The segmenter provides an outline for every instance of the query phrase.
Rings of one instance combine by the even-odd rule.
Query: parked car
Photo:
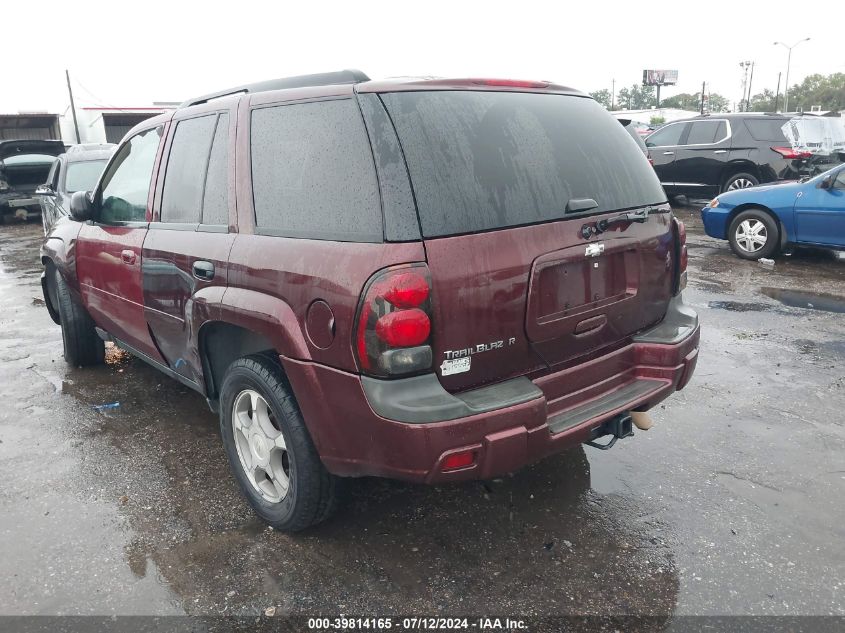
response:
[[[71,146],[66,153],[60,155],[54,160],[44,184],[40,185],[35,191],[41,206],[45,234],[50,226],[58,220],[69,216],[70,196],[77,191],[90,191],[95,185],[116,144],[106,144],[83,144]]]
[[[356,70],[247,85],[201,97],[136,126],[120,144],[92,193],[76,192],[71,199],[72,222],[55,223],[42,245],[47,310],[62,327],[65,359],[76,366],[100,363],[108,339],[205,396],[220,419],[222,439],[236,480],[259,516],[280,530],[298,530],[326,518],[335,505],[337,477],[380,476],[429,483],[496,477],[566,448],[609,436],[610,442],[630,434],[630,411],[646,411],[688,383],[696,363],[699,335],[698,316],[681,301],[687,262],[684,226],[674,217],[652,169],[626,133],[598,103],[576,90],[545,82],[475,79],[370,81]]]
[[[839,153],[823,156],[793,148],[784,135],[783,126],[795,117],[758,113],[712,114],[674,122],[665,125],[646,138],[658,177],[668,196],[684,195],[694,198],[710,198],[722,192],[754,186],[759,184],[795,179],[820,173],[842,162]]]
[[[43,140],[8,140],[0,142],[0,219],[4,222],[13,217],[22,220],[37,217],[41,209],[38,198],[34,196],[36,188],[45,182],[48,173],[56,157],[66,150],[63,141]]]
[[[734,253],[744,259],[770,258],[778,254],[782,248],[791,245],[845,249],[845,167],[840,166],[806,181],[755,187],[721,194],[701,210],[706,234],[719,239],[727,239]]]

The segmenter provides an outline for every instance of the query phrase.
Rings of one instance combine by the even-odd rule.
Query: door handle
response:
[[[199,260],[194,262],[192,268],[194,277],[201,280],[208,281],[212,280],[215,275],[215,270],[214,266],[211,262]]]
[[[121,258],[124,263],[130,265],[134,265],[136,261],[136,252],[130,249],[126,249],[121,252]]]
[[[715,149],[714,154],[723,154],[727,152],[727,150],[721,149],[720,150],[716,150]]]
[[[662,153],[664,154],[662,155],[674,155],[674,152],[672,151],[666,151]]]

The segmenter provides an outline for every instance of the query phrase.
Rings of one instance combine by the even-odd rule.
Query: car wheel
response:
[[[758,185],[759,183],[758,179],[753,175],[746,173],[739,173],[731,176],[728,179],[723,185],[722,192],[731,191],[748,188]]]
[[[220,404],[221,435],[232,471],[242,491],[257,514],[277,530],[292,532],[301,530],[326,519],[335,510],[337,499],[337,480],[324,467],[310,437],[291,389],[277,362],[267,356],[250,356],[235,361],[226,372],[221,389]]]
[[[779,248],[780,242],[780,232],[777,222],[765,211],[758,209],[749,209],[738,214],[730,224],[728,237],[731,248],[736,255],[744,259],[755,260],[773,256]]]
[[[62,333],[64,357],[67,362],[75,366],[90,366],[104,363],[104,343],[95,330],[95,324],[86,310],[74,300],[66,283],[58,270],[54,269],[52,279],[53,287],[50,294],[56,298]]]

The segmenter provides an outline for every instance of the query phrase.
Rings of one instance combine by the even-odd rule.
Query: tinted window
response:
[[[683,131],[687,123],[676,123],[667,125],[659,129],[645,139],[645,142],[648,147],[669,146],[678,145]]]
[[[788,122],[784,119],[778,119],[762,118],[760,119],[746,119],[745,123],[752,137],[757,141],[780,142],[786,142],[786,138],[782,130],[782,126]]]
[[[224,113],[219,116],[211,150],[206,177],[202,214],[202,220],[203,224],[225,225],[229,224],[228,204],[228,114]]]
[[[78,162],[69,163],[67,169],[67,174],[65,180],[65,190],[69,193],[80,191],[89,191],[93,189],[108,160],[102,160]]]
[[[216,115],[210,115],[178,122],[173,139],[166,171],[161,206],[161,219],[165,222],[199,223],[205,178],[211,144],[216,122]]]
[[[407,160],[424,235],[428,237],[485,230],[562,219],[570,199],[591,198],[598,202],[598,212],[664,202],[665,196],[650,165],[623,127],[593,100],[570,96],[511,92],[439,91],[435,92],[402,92],[382,95],[396,127]]]
[[[252,111],[251,148],[255,214],[257,226],[283,235],[324,239],[375,241],[382,239],[382,226],[379,197],[372,156],[360,114],[355,103],[348,99],[263,108]]]
[[[724,122],[718,121],[692,121],[686,144],[690,145],[709,144],[722,139],[726,135],[725,130],[726,130]]]
[[[109,172],[104,178],[101,199],[101,210],[99,219],[103,222],[145,221],[147,203],[152,171],[160,139],[162,128],[159,127],[139,133],[121,146],[111,165]]]

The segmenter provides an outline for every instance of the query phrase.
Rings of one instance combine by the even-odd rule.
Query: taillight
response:
[[[686,243],[686,229],[683,222],[674,217],[673,220],[677,237],[677,262],[678,260],[677,273],[674,294],[678,294],[686,287],[687,283],[688,250]]]
[[[366,285],[359,306],[355,331],[355,348],[361,371],[371,376],[390,377],[416,373],[430,369],[432,365],[432,350],[429,341],[431,333],[431,280],[429,270],[425,264],[413,264],[405,266],[391,268],[376,274]]]
[[[771,147],[772,150],[780,154],[783,158],[792,160],[795,159],[804,159],[812,157],[812,152],[806,151],[800,151],[796,150],[791,147]]]

